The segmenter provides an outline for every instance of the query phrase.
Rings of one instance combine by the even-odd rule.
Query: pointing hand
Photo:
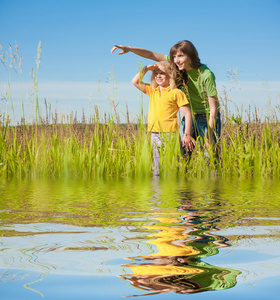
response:
[[[128,46],[118,45],[113,45],[115,46],[111,49],[111,53],[112,53],[117,49],[123,50],[121,51],[123,52],[119,52],[118,55],[121,55],[129,52],[130,51]]]

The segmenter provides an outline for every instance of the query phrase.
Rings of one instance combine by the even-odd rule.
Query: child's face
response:
[[[177,66],[179,70],[184,70],[184,69],[188,71],[190,68],[190,61],[188,56],[182,52],[183,51],[178,50],[173,57],[174,61],[174,62]]]
[[[154,71],[155,73],[155,80],[157,84],[161,87],[165,88],[169,86],[170,85],[169,81],[170,77],[169,76],[162,68],[160,68]]]

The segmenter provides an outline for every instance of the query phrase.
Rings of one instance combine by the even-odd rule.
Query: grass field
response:
[[[58,120],[55,113],[52,119],[39,117],[39,121],[27,125],[23,123],[16,126],[10,126],[7,121],[2,120],[0,128],[0,177],[20,177],[31,176],[56,177],[66,176],[93,177],[116,176],[151,176],[152,158],[149,133],[146,129],[146,125],[140,122],[120,124],[109,114],[102,122],[97,110],[95,115],[87,122],[83,120],[79,121],[70,116],[64,123]],[[197,145],[189,163],[181,156],[179,143],[172,141],[166,143],[165,154],[162,158],[161,176],[207,177],[212,176],[279,177],[280,171],[280,151],[279,147],[280,133],[279,123],[276,118],[272,120],[268,119],[264,122],[260,122],[256,116],[248,122],[241,122],[233,121],[223,114],[222,133],[220,143],[220,161],[216,161],[210,146],[206,144],[206,149],[201,149]]]
[[[59,119],[57,112],[51,112],[46,102],[44,116],[40,113],[42,109],[38,95],[38,75],[40,64],[41,45],[39,44],[37,53],[36,68],[31,72],[34,92],[34,118],[32,122],[26,123],[24,109],[24,101],[22,97],[22,122],[15,126],[10,125],[8,110],[4,113],[0,111],[0,177],[4,178],[15,177],[74,177],[139,176],[151,176],[152,158],[149,133],[146,129],[146,125],[141,110],[135,122],[131,123],[128,116],[125,123],[120,124],[117,108],[112,101],[112,113],[102,114],[96,106],[92,116],[86,118],[82,116],[80,121],[74,114]],[[226,96],[220,100],[222,107],[222,135],[219,143],[220,153],[220,161],[216,160],[210,145],[206,145],[206,149],[201,149],[197,145],[189,163],[181,156],[179,142],[170,141],[166,143],[165,154],[162,158],[160,174],[165,177],[175,176],[192,177],[226,177],[230,176],[245,177],[261,176],[265,178],[279,177],[280,171],[280,152],[279,148],[280,132],[277,110],[271,110],[269,115],[261,119],[257,110],[247,111],[237,111],[232,115],[227,106]],[[10,63],[1,48],[1,61],[7,73],[8,88],[6,96],[6,103],[13,111],[13,105],[9,81],[11,69],[16,69],[21,81],[21,59],[16,45],[15,51],[10,47]]]

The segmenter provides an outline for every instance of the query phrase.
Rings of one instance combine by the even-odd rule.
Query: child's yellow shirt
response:
[[[153,89],[150,85],[146,84],[146,94],[150,96],[149,108],[148,123],[148,130],[152,132],[176,132],[179,127],[177,123],[177,115],[178,111],[181,106],[189,104],[189,102],[185,94],[181,90],[177,89],[171,90],[170,86],[166,88],[164,88],[160,91],[159,87]]]

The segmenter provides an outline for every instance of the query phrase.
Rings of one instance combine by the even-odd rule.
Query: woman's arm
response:
[[[118,55],[127,54],[125,53],[131,52],[135,54],[144,58],[150,59],[156,61],[163,61],[165,60],[165,56],[162,54],[158,53],[142,48],[133,47],[121,45],[113,45],[115,46],[111,49],[111,53],[112,53],[117,49],[121,49],[122,51],[123,52],[119,52]]]
[[[184,105],[180,107],[180,108],[185,117],[185,130],[182,141],[182,146],[185,147],[186,151],[191,151],[194,149],[195,143],[195,142],[191,136],[192,120],[192,116],[191,111],[189,107],[189,105]]]
[[[213,135],[216,124],[216,120],[218,111],[217,106],[218,108],[218,101],[217,96],[208,96],[208,99],[210,111],[208,127],[208,138],[209,142],[213,145],[215,144]]]

